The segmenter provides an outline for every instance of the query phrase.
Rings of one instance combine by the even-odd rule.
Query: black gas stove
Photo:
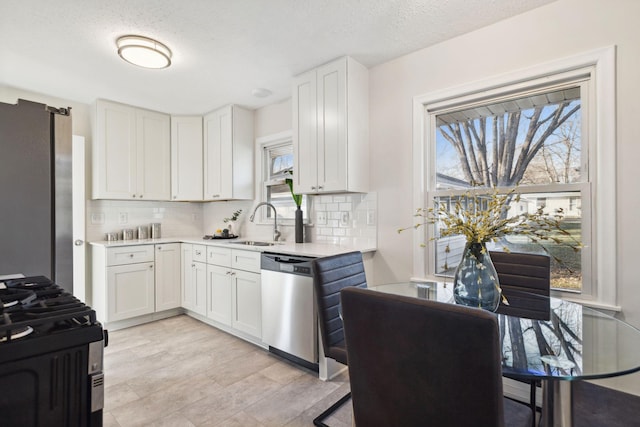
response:
[[[104,385],[103,370],[103,350],[106,345],[106,333],[96,318],[95,311],[44,276],[35,276],[0,280],[0,414],[2,426],[102,426],[103,391]]]

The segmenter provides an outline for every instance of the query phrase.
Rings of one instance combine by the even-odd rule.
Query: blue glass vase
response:
[[[454,276],[454,290],[453,290],[455,302],[462,305],[481,308],[493,312],[497,309],[501,298],[501,290],[499,284],[497,273],[484,243],[467,243],[465,247],[462,259],[455,271]]]

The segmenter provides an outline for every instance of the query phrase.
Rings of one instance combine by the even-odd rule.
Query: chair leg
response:
[[[327,409],[318,416],[313,421],[314,426],[319,427],[330,427],[322,421],[334,412],[346,402],[351,398],[351,392],[349,392]]]
[[[536,427],[536,418],[537,412],[536,399],[537,385],[537,381],[533,380],[531,381],[530,396],[530,407],[532,411],[532,427]]]

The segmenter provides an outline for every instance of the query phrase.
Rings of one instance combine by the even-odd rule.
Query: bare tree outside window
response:
[[[559,211],[564,213],[563,228],[571,232],[573,237],[581,241],[581,210],[575,207],[580,205],[581,192],[562,185],[584,182],[581,166],[582,155],[580,86],[575,86],[508,99],[492,100],[485,103],[444,111],[435,115],[436,130],[435,141],[436,190],[432,194],[442,202],[446,190],[484,187],[489,188],[512,188],[516,186],[524,193],[518,206],[512,206],[507,215],[516,215],[524,211],[535,212],[539,207],[549,214]],[[580,254],[552,243],[545,243],[545,249],[563,261],[552,265],[552,288],[580,291],[582,282]],[[545,252],[542,248],[519,236],[510,236],[497,244],[497,248],[505,247],[514,252]],[[449,274],[437,265],[444,256],[436,251],[436,273]],[[526,187],[544,186],[545,192],[527,193]],[[448,265],[456,264],[447,253]]]

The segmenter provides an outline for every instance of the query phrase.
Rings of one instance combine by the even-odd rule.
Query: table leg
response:
[[[542,380],[543,403],[540,426],[549,427],[571,427],[573,419],[573,408],[571,382],[560,380]]]

